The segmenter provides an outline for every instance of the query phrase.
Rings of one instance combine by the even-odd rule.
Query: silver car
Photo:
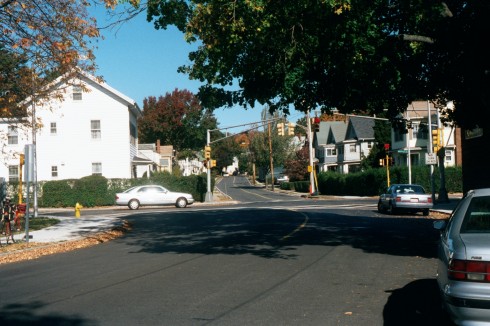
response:
[[[192,195],[187,193],[173,192],[159,185],[143,185],[139,186],[133,187],[121,193],[117,193],[115,199],[116,205],[127,206],[131,209],[135,210],[141,206],[168,205],[174,205],[179,208],[185,208],[186,206],[194,203],[194,199]]]
[[[434,227],[441,231],[438,252],[438,259],[437,280],[445,308],[455,323],[459,325],[490,325],[490,188],[469,191],[458,204],[447,221],[441,220],[434,222]]]
[[[381,214],[387,212],[392,214],[398,211],[422,212],[424,216],[429,215],[429,210],[433,208],[433,203],[431,194],[427,194],[421,185],[413,184],[393,184],[382,194],[380,196],[378,202],[378,210]]]

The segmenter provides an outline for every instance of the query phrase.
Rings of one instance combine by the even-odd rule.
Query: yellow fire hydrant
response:
[[[81,210],[83,207],[82,205],[77,202],[75,206],[75,217],[79,218],[81,215]]]

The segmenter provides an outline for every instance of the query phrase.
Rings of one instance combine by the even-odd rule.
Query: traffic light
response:
[[[217,160],[211,160],[210,164],[211,162],[210,167],[213,168],[211,167],[216,167],[217,162],[215,161]]]
[[[312,131],[317,132],[319,132],[320,120],[321,122],[320,118],[316,117],[312,118],[311,117],[311,121]]]
[[[385,159],[381,158],[380,160],[379,158],[379,164],[380,166],[384,166],[385,165],[384,162],[385,164]]]
[[[284,123],[278,123],[277,126],[278,135],[280,136],[284,136]]]
[[[25,163],[25,156],[24,154],[20,154],[19,161],[20,166],[23,166]]]
[[[211,157],[211,147],[209,146],[205,146],[204,149],[204,155],[205,159],[210,159]]]
[[[432,143],[434,151],[434,152],[438,152],[441,146],[441,130],[439,129],[435,129],[433,130],[432,131]]]
[[[291,122],[289,122],[288,125],[288,136],[294,136],[295,124]]]

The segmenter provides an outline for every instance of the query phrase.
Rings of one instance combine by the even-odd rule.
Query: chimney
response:
[[[160,140],[158,139],[156,143],[156,152],[160,154]]]

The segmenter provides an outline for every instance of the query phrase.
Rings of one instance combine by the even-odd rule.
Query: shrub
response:
[[[45,182],[42,186],[42,194],[39,199],[40,199],[38,204],[42,207],[55,207],[57,208],[71,206],[67,203],[73,202],[74,192],[72,188],[66,180],[61,180],[59,181],[49,181]]]

